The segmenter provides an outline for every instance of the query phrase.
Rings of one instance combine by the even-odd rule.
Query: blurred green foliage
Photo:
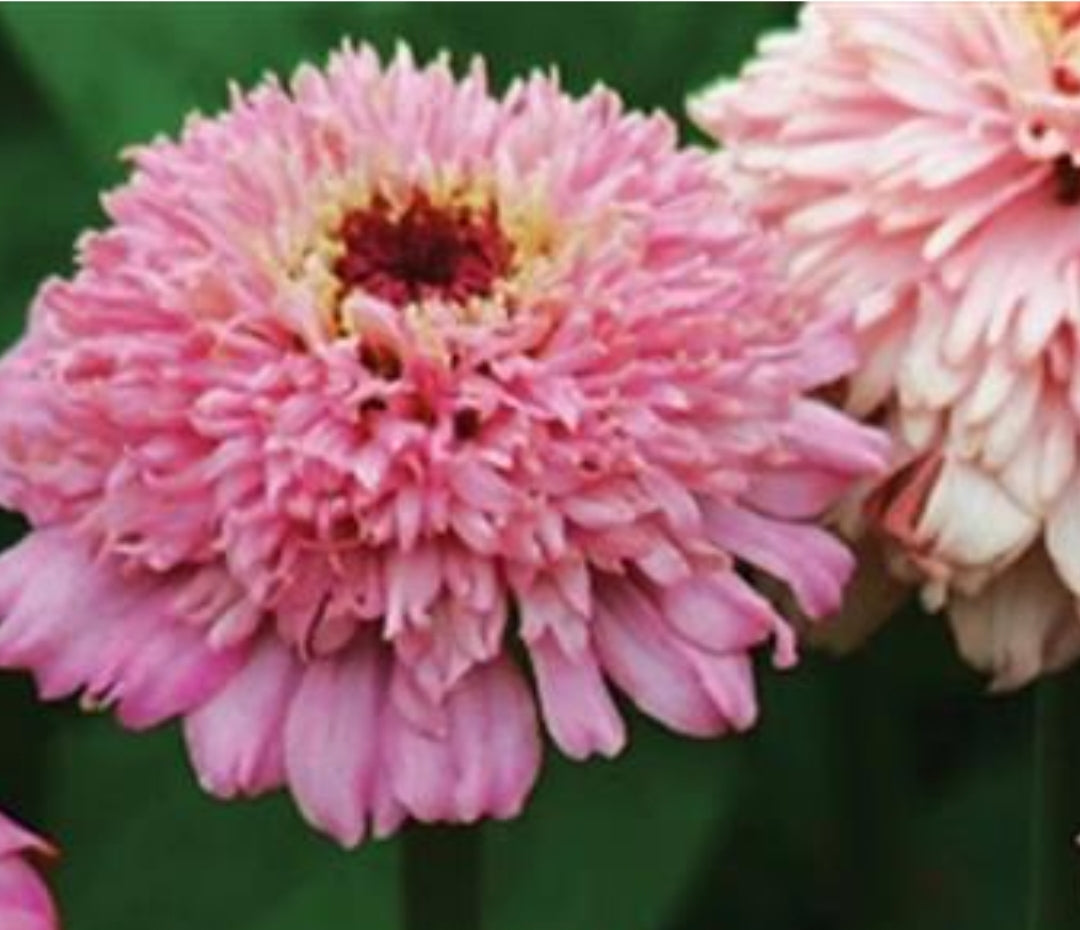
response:
[[[527,815],[514,823],[485,826],[483,892],[486,930],[1018,930],[1026,891],[1031,697],[986,700],[976,677],[958,667],[941,622],[909,611],[858,656],[841,663],[811,656],[797,673],[781,676],[764,667],[764,725],[748,737],[705,744],[677,739],[638,719],[633,747],[620,761],[574,765],[551,756]],[[789,4],[535,5],[370,4],[155,5],[4,5],[0,15],[0,341],[14,339],[37,281],[70,266],[71,244],[81,229],[100,220],[95,192],[123,177],[117,153],[130,143],[177,129],[187,111],[222,106],[228,80],[249,84],[267,70],[288,73],[301,59],[320,59],[347,35],[387,48],[403,38],[422,56],[446,47],[460,60],[481,52],[501,84],[523,69],[557,65],[568,87],[581,90],[599,80],[617,87],[635,107],[680,109],[686,93],[717,73],[734,73],[760,32],[792,20]],[[283,797],[225,806],[201,795],[186,767],[175,728],[140,737],[123,733],[109,720],[36,705],[25,680],[0,681],[0,703],[7,737],[0,746],[0,801],[58,837],[66,855],[54,878],[71,930],[399,930],[400,839],[344,854],[303,826]],[[4,543],[16,539],[20,528],[10,520],[0,525]]]

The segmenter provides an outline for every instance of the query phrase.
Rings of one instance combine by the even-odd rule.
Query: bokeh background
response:
[[[1018,930],[1023,924],[1029,884],[1034,700],[1031,695],[986,699],[981,681],[955,660],[943,623],[910,608],[860,654],[842,661],[811,655],[796,673],[775,674],[763,660],[763,725],[748,737],[707,743],[673,738],[636,717],[631,750],[616,762],[567,763],[551,755],[528,813],[516,822],[482,827],[482,930]],[[795,7],[784,3],[631,5],[193,4],[5,5],[0,15],[0,341],[14,339],[38,281],[70,269],[71,245],[81,229],[101,222],[97,192],[121,180],[124,145],[177,129],[187,111],[220,108],[230,79],[247,86],[269,70],[287,74],[301,60],[319,60],[346,35],[389,49],[401,38],[424,57],[446,47],[460,60],[483,53],[499,85],[524,68],[557,65],[568,87],[581,90],[600,80],[619,89],[633,106],[680,112],[685,95],[718,73],[735,73],[759,34],[792,22]],[[106,718],[36,704],[28,682],[8,675],[0,681],[0,803],[58,838],[65,855],[52,877],[71,930],[397,930],[402,927],[401,839],[344,853],[306,828],[283,797],[225,805],[202,796],[188,770],[175,728],[131,737]],[[6,546],[22,531],[13,518],[2,518],[0,540]],[[445,881],[460,880],[451,855]],[[698,140],[680,118],[687,141]]]

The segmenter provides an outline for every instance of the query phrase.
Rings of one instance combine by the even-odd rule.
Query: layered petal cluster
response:
[[[459,80],[442,59],[422,68],[403,50],[385,67],[370,49],[345,47],[323,71],[304,66],[287,87],[273,80],[235,97],[225,115],[191,119],[180,138],[134,150],[132,180],[104,200],[112,225],[81,240],[75,276],[46,283],[33,306],[27,334],[0,365],[0,502],[27,515],[34,531],[0,561],[0,664],[33,670],[44,696],[114,706],[123,724],[140,729],[180,715],[201,784],[223,798],[287,786],[308,820],[347,845],[392,832],[404,819],[465,821],[516,814],[539,770],[540,724],[568,756],[615,755],[627,739],[613,689],[677,731],[703,737],[751,726],[757,712],[749,650],[775,637],[780,662],[794,659],[789,626],[736,570],[746,562],[784,579],[811,615],[834,609],[852,558],[812,520],[855,479],[883,465],[885,439],[807,396],[853,364],[850,332],[787,297],[768,238],[732,205],[705,152],[680,149],[670,120],[628,113],[606,89],[573,100],[542,74],[492,95],[480,64]]]
[[[54,854],[50,846],[0,813],[0,925],[6,930],[56,930],[58,923],[57,914],[50,893],[40,877],[28,861],[28,857],[46,857]]]
[[[725,145],[720,157],[740,194],[767,223],[789,237],[793,278],[801,293],[852,307],[863,361],[850,380],[847,407],[859,417],[887,423],[899,447],[893,475],[867,500],[860,523],[872,526],[898,576],[920,584],[930,607],[947,607],[961,652],[1003,687],[1017,686],[1080,655],[1080,471],[1077,460],[1080,388],[1080,11],[1076,4],[946,3],[912,6],[901,4],[810,5],[794,32],[769,38],[738,80],[718,84],[690,103],[694,118]]]

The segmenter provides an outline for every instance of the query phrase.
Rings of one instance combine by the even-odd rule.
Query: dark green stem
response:
[[[1044,680],[1037,684],[1033,746],[1031,845],[1031,882],[1028,930],[1061,930],[1080,926],[1080,849],[1075,842],[1080,829],[1080,671],[1074,671]]]
[[[835,827],[833,836],[835,863],[837,922],[844,926],[868,926],[893,909],[898,901],[901,858],[908,841],[907,831],[911,818],[910,804],[911,791],[902,739],[898,735],[896,702],[887,687],[880,686],[884,676],[881,650],[865,650],[827,669],[830,701],[828,750],[831,758]]]
[[[407,830],[404,837],[403,892],[404,930],[481,930],[481,901],[483,862],[481,829],[473,827],[437,827],[414,825]]]

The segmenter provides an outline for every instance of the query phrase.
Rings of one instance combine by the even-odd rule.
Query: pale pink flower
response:
[[[426,821],[508,817],[520,811],[540,764],[537,706],[551,738],[571,757],[617,754],[627,738],[610,686],[677,731],[702,737],[750,727],[757,713],[749,649],[775,636],[780,662],[794,659],[789,626],[734,570],[741,559],[785,579],[810,614],[832,611],[851,565],[847,551],[811,521],[852,479],[882,464],[883,438],[802,395],[848,370],[853,353],[844,327],[803,325],[811,312],[786,300],[766,238],[731,205],[704,152],[679,150],[671,121],[627,113],[606,89],[573,101],[548,77],[535,75],[493,98],[479,63],[459,82],[442,60],[420,70],[403,50],[386,70],[370,49],[344,49],[323,73],[304,66],[287,89],[272,81],[234,99],[227,115],[190,121],[179,142],[161,141],[133,152],[134,178],[105,201],[113,226],[82,240],[76,277],[47,284],[33,307],[28,334],[0,367],[0,500],[29,516],[35,531],[0,563],[0,663],[33,670],[47,699],[82,691],[85,703],[115,705],[123,723],[138,729],[180,714],[201,784],[223,798],[288,786],[308,820],[348,845],[393,831],[407,816]]]
[[[45,884],[27,859],[38,857],[51,857],[54,853],[49,845],[0,813],[0,926],[5,930],[54,930],[58,925],[57,914],[50,894]]]
[[[791,242],[793,274],[802,293],[853,307],[863,362],[851,379],[848,408],[861,417],[888,424],[899,448],[894,475],[870,499],[865,514],[882,537],[897,575],[920,583],[929,606],[947,608],[962,654],[994,675],[997,687],[1015,687],[1080,655],[1080,472],[1077,461],[1080,368],[1080,14],[1077,4],[812,4],[794,33],[768,38],[738,81],[720,83],[690,105],[695,119],[726,146],[720,157],[742,196]]]

